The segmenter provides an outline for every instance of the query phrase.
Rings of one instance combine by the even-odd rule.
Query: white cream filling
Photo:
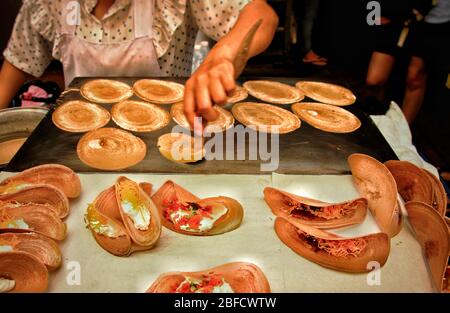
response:
[[[223,285],[219,286],[215,286],[212,291],[211,293],[234,293],[234,291],[228,283],[222,278]],[[180,293],[184,285],[187,284],[190,286],[192,284],[197,285],[201,283],[201,280],[190,278],[192,277],[185,277],[185,279],[178,287],[175,292]],[[198,293],[204,293],[206,289],[202,288],[197,289],[193,292]]]
[[[117,233],[116,229],[112,226],[108,224],[103,224],[100,222],[96,220],[89,220],[89,226],[92,230],[98,234],[107,236],[108,237],[113,238],[117,237]]]
[[[0,277],[0,293],[4,292],[8,292],[14,289],[15,285],[15,281],[10,279]]]
[[[221,206],[218,208],[214,208],[210,214],[211,218],[207,217],[203,217],[203,218],[200,222],[198,229],[193,229],[186,225],[180,225],[180,229],[191,232],[204,232],[212,229],[216,221],[221,217],[227,213],[227,208]],[[178,224],[182,217],[187,217],[190,215],[188,211],[185,211],[180,209],[180,210],[173,212],[170,216],[171,221],[175,224]]]
[[[88,142],[88,146],[93,149],[101,149],[103,148],[101,144],[99,143],[101,142],[100,139],[94,139],[96,140],[92,140]]]
[[[138,207],[134,207],[132,203],[124,199],[121,203],[122,208],[127,215],[131,218],[134,224],[134,227],[139,230],[147,230],[150,224],[151,217],[150,213],[148,209],[145,205],[141,204],[138,205]]]
[[[310,113],[310,115],[315,117],[318,116],[318,112],[313,110],[308,110],[309,111],[307,111],[309,115]]]
[[[18,219],[14,220],[11,220],[4,222],[0,224],[0,228],[4,228],[17,229],[31,229],[27,223],[22,219]]]
[[[0,245],[0,252],[8,252],[13,251],[13,250],[12,246],[6,245]]]

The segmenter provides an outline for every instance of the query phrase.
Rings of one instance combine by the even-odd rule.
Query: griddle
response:
[[[345,108],[357,115],[363,125],[355,132],[348,134],[336,134],[326,132],[316,129],[304,122],[298,130],[288,134],[280,135],[279,142],[279,167],[275,172],[285,174],[346,174],[350,173],[346,158],[353,153],[362,153],[370,155],[383,162],[389,160],[397,158],[393,151],[369,116],[362,112],[358,102]],[[64,164],[77,172],[101,172],[82,163],[77,156],[76,147],[79,140],[83,134],[68,133],[57,128],[52,121],[53,108],[41,122],[7,167],[7,171],[21,171],[34,166],[50,163]],[[235,155],[243,148],[247,150],[245,160],[204,160],[194,164],[178,164],[165,159],[159,152],[156,146],[158,137],[171,131],[176,124],[172,121],[168,126],[155,132],[134,134],[144,140],[148,147],[146,158],[138,164],[122,171],[129,173],[157,173],[228,174],[269,174],[261,171],[261,163],[268,163],[260,159],[259,153],[256,160],[251,160],[248,153],[248,135],[244,147],[235,146]],[[69,92],[59,99],[58,103],[82,98],[79,92]],[[301,80],[314,80],[314,78],[269,78],[292,85]],[[76,78],[68,88],[78,88],[85,82],[95,78]],[[138,78],[113,78],[132,85]],[[181,83],[185,82],[187,78],[160,78]],[[113,127],[120,128],[111,120],[107,127]],[[262,102],[250,96],[246,101]],[[170,111],[170,105],[160,105],[167,110]],[[110,109],[112,105],[105,104],[101,106]],[[280,105],[284,108],[290,110],[290,105]],[[344,85],[340,82],[328,81],[332,83]],[[307,98],[302,101],[313,101]],[[265,79],[252,77],[251,79]],[[133,99],[140,99],[133,95]]]

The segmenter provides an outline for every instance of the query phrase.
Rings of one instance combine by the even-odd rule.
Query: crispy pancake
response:
[[[231,103],[232,104],[245,100],[248,96],[247,90],[241,86],[236,86],[236,88],[232,94],[228,97],[227,103]]]
[[[83,97],[90,101],[97,103],[114,103],[122,101],[131,97],[133,94],[132,88],[126,83],[114,80],[102,79],[97,79],[86,82],[81,88],[80,92]]]
[[[336,133],[349,133],[355,131],[361,126],[361,122],[355,115],[344,109],[334,106],[326,104],[308,102],[310,103],[298,103],[293,105],[292,108],[293,112],[296,113],[299,118],[316,128],[324,131]]]
[[[99,105],[82,101],[75,100],[64,103],[55,110],[52,116],[53,123],[59,128],[65,131],[77,133],[80,132],[87,132],[105,126],[109,122],[111,117],[109,112]]]
[[[162,128],[168,125],[170,121],[170,116],[167,111],[153,104],[147,102],[127,100],[114,105],[112,109],[112,118],[117,125],[127,130],[139,132],[151,132]]]
[[[304,99],[304,95],[301,91],[294,87],[289,85],[273,81],[256,80],[254,81],[248,81],[243,84],[244,88],[248,91],[249,94],[256,98],[266,102],[277,104],[291,104],[300,101]]]
[[[152,103],[159,104],[170,104],[178,102],[183,100],[184,92],[184,86],[180,84],[173,82],[160,80],[150,79],[143,79],[138,81],[134,84],[133,89],[136,95],[142,99]]]
[[[356,101],[356,97],[349,89],[333,84],[318,82],[305,81],[301,81],[296,83],[296,87],[304,93],[308,97],[312,99],[323,103],[341,106],[351,105]]]
[[[233,126],[235,121],[233,115],[229,111],[218,106],[215,106],[215,110],[219,113],[218,118],[212,122],[208,122],[205,130],[208,132],[219,132],[224,131],[228,129]],[[183,102],[179,102],[172,105],[171,110],[171,115],[174,121],[179,125],[187,129],[192,129],[184,113],[183,108]]]
[[[233,114],[238,121],[247,126],[258,131],[264,132],[285,134],[293,131],[297,129],[301,126],[301,122],[296,115],[287,110],[270,104],[249,102],[243,102],[234,105],[232,109]]]
[[[78,156],[82,162],[94,168],[104,170],[118,170],[127,168],[137,164],[145,158],[147,148],[145,143],[139,138],[123,130],[112,128],[100,128],[84,135],[80,140],[77,146],[77,152]]]

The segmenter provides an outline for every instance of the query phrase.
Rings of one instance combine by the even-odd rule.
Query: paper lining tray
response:
[[[355,152],[369,154],[381,161],[385,161],[398,158],[370,118],[359,109],[358,103],[346,108],[358,116],[362,123],[361,129],[349,134],[337,134],[324,132],[316,129],[303,122],[301,128],[289,134],[280,136],[280,146],[279,167],[275,172],[289,174],[349,174],[347,156]],[[77,134],[65,132],[57,128],[53,123],[51,118],[52,110],[42,122],[7,167],[7,171],[20,171],[36,165],[50,163],[59,163],[67,166],[78,172],[98,172],[80,161],[76,153],[76,145],[83,134]],[[176,124],[172,121],[166,128],[150,133],[133,133],[145,141],[148,148],[146,158],[138,164],[125,170],[126,172],[169,173],[187,173],[204,174],[208,173],[223,174],[261,174],[261,163],[268,162],[259,160],[249,160],[247,139],[245,160],[211,160],[189,165],[173,163],[161,156],[156,146],[157,138],[162,135],[170,132]],[[63,102],[82,98],[79,92],[69,92],[60,100]],[[78,78],[72,83],[71,88],[79,88],[88,78]],[[271,78],[292,85],[300,78]],[[132,85],[138,78],[120,78],[120,80]],[[186,79],[178,78],[169,79],[183,84]],[[242,149],[235,144],[234,149],[235,155]],[[106,127],[118,127],[112,120]],[[168,111],[171,105],[160,105]],[[250,97],[246,101],[260,101]],[[281,105],[286,109],[290,110],[290,105]],[[110,110],[112,105],[101,105]],[[131,99],[139,99],[135,96]]]
[[[391,250],[388,260],[379,273],[379,284],[371,285],[366,281],[374,282],[373,277],[367,274],[351,274],[326,269],[295,254],[278,239],[273,228],[274,217],[263,199],[263,187],[270,186],[326,201],[335,202],[354,198],[358,195],[348,175],[305,176],[291,175],[164,175],[126,174],[132,180],[151,182],[156,190],[167,180],[171,179],[200,197],[223,195],[237,199],[244,206],[244,220],[239,228],[226,234],[209,237],[198,237],[182,235],[164,228],[155,249],[136,253],[128,257],[114,257],[99,247],[84,223],[84,214],[88,204],[104,189],[114,184],[118,174],[81,174],[82,192],[80,198],[71,203],[71,212],[66,221],[68,228],[68,237],[60,244],[63,255],[63,266],[50,275],[50,292],[144,292],[160,274],[170,271],[196,271],[235,261],[248,261],[258,265],[267,276],[273,292],[428,292],[434,290],[419,246],[406,222],[400,234],[391,240]],[[378,228],[369,213],[364,223],[356,227],[338,231],[343,235],[356,235],[377,232]],[[10,173],[0,173],[0,179],[4,179]]]

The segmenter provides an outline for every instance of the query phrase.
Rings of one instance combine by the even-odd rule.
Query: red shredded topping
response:
[[[356,257],[366,248],[367,244],[366,240],[363,238],[350,239],[338,240],[329,240],[317,238],[302,231],[298,229],[298,234],[302,239],[305,238],[308,243],[318,249],[326,252],[333,256],[340,257],[344,257],[351,256]]]
[[[203,218],[212,218],[211,214],[212,212],[212,206],[202,206],[194,202],[182,203],[176,199],[170,200],[166,199],[162,201],[164,207],[163,214],[164,218],[173,223],[171,215],[177,212],[182,211],[188,213],[188,215],[182,217],[173,225],[179,229],[182,226],[187,226],[192,229],[198,229]]]
[[[310,214],[317,217],[322,218],[329,220],[339,218],[347,214],[357,205],[356,201],[342,205],[332,205],[325,207],[317,207],[298,202],[286,197],[286,200],[288,207],[289,214],[294,215],[298,215],[298,211],[302,212],[302,211]]]

